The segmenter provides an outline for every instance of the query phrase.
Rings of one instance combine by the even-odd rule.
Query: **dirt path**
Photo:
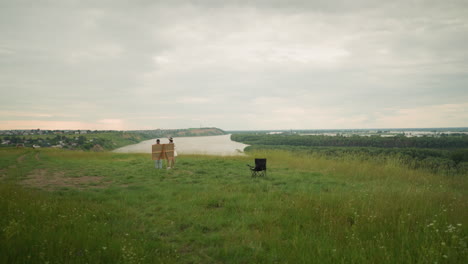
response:
[[[16,163],[22,163],[24,160],[26,156],[26,154],[23,155],[19,157],[18,157],[16,161],[18,162]]]

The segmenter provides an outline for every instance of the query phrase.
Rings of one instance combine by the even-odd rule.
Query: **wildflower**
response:
[[[102,249],[105,250],[108,248],[105,246],[103,246]]]
[[[456,231],[456,227],[450,224],[447,228],[448,229],[444,232],[448,233],[451,233],[455,231]]]

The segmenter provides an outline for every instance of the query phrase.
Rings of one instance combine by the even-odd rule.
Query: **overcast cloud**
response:
[[[0,129],[144,129],[212,126],[224,129],[317,129],[342,128],[468,127],[468,0],[396,1],[273,1],[269,0],[245,1],[125,1],[121,0],[105,1],[0,1]]]

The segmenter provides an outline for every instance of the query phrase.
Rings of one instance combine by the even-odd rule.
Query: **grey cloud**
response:
[[[371,113],[386,113],[382,108],[394,109],[443,104],[460,104],[468,99],[464,90],[467,82],[468,52],[464,46],[468,39],[468,21],[464,16],[468,10],[467,1],[204,1],[48,1],[22,2],[12,1],[0,3],[0,85],[2,89],[1,110],[18,110],[64,112],[73,114],[73,120],[126,119],[135,128],[151,123],[160,126],[186,127],[201,121],[226,128],[256,128],[247,117],[253,116],[265,119],[265,126],[280,122],[271,113],[278,111],[291,112],[291,116],[284,115],[281,120],[302,126],[300,119],[308,120],[317,107],[330,111],[329,119],[341,120],[347,117],[376,122]],[[256,98],[284,98],[283,105],[255,105]],[[204,98],[198,101],[182,98]],[[4,115],[0,120],[13,118]]]

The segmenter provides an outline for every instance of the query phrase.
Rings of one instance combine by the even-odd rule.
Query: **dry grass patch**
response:
[[[83,189],[94,188],[104,188],[109,186],[110,182],[103,177],[97,176],[66,177],[65,172],[50,172],[45,169],[36,169],[29,174],[26,179],[22,180],[21,184],[28,187],[32,187],[39,188],[47,190],[53,190],[66,187],[67,188]]]

